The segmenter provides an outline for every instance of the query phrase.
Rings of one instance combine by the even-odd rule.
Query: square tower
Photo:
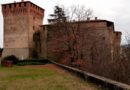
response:
[[[34,32],[35,32],[39,30],[39,26],[42,25],[44,14],[44,9],[43,9],[35,4],[29,1],[24,1],[22,0],[21,2],[17,2],[5,4],[2,4],[2,9],[4,24],[4,46],[3,57],[9,55],[14,55],[20,58],[21,59],[30,58],[28,57],[33,57],[34,44],[33,40],[33,36]]]

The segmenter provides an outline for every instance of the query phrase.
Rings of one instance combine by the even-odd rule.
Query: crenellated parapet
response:
[[[39,18],[43,18],[44,11],[45,10],[35,4],[31,3],[33,2],[27,1],[23,1],[25,2],[17,2],[5,4],[2,5],[2,11],[4,16],[7,17],[5,16],[15,15],[13,16],[18,15],[23,15],[21,14],[25,15],[27,14],[30,15],[28,14],[33,13],[37,14]]]

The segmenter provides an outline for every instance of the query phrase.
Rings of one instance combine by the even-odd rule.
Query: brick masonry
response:
[[[32,52],[34,48],[33,36],[34,32],[35,32],[39,29],[39,25],[41,25],[43,20],[44,14],[44,9],[43,9],[36,5],[31,2],[27,1],[24,1],[20,2],[16,2],[7,4],[3,4],[2,7],[3,16],[4,20],[4,48],[3,57],[9,55],[15,55],[20,58],[27,58],[32,57],[33,52]]]
[[[121,32],[118,32],[114,30],[114,23],[109,21],[103,20],[91,20],[87,21],[84,21],[80,22],[80,33],[75,29],[75,32],[78,38],[78,40],[77,41],[79,50],[82,49],[83,56],[84,60],[89,61],[89,60],[92,61],[92,59],[95,60],[103,60],[101,59],[113,60],[116,58],[118,58],[114,56],[119,56],[120,48],[121,36]],[[45,46],[46,44],[47,48],[46,50],[45,49],[45,47],[41,47],[43,48],[42,50],[45,50],[47,57],[48,59],[57,61],[66,62],[66,64],[70,62],[71,64],[69,52],[68,51],[67,40],[72,41],[70,40],[74,37],[69,38],[65,35],[65,31],[64,30],[53,25],[45,25],[41,26],[41,28],[42,30],[41,35],[44,35],[46,30],[47,30],[46,35],[47,39],[42,39],[44,43],[42,43],[42,46]],[[75,28],[78,25],[76,23],[72,23]],[[72,30],[70,27],[69,29],[70,33]],[[43,56],[45,53],[42,53]],[[93,53],[93,58],[92,56]],[[82,42],[82,46],[81,44]]]
[[[57,28],[56,25],[42,25],[42,23],[44,15],[44,9],[43,9],[29,1],[24,1],[20,2],[16,2],[2,5],[2,9],[4,20],[4,48],[3,57],[9,55],[15,55],[20,58],[22,59],[32,57],[33,57],[35,52],[37,57],[41,57],[50,59],[51,60],[61,60],[64,62],[71,62],[70,59],[70,53],[68,52],[68,48],[67,44],[68,41],[72,41],[73,37],[73,35],[67,37],[66,33],[63,28],[63,27],[59,26],[62,28]],[[114,30],[114,23],[106,20],[101,20],[95,19],[97,20],[91,20],[79,22],[74,22],[70,24],[75,28],[74,32],[75,32],[78,38],[77,39],[78,46],[77,47],[80,52],[81,50],[83,55],[84,60],[91,60],[107,58],[108,60],[112,60],[116,57],[113,56],[119,56],[121,37],[121,32],[118,32]],[[75,30],[78,24],[80,24],[80,32]],[[72,32],[72,28],[69,27],[68,29],[71,34]],[[34,39],[36,35],[37,39]],[[94,56],[94,57],[91,56],[95,55]]]

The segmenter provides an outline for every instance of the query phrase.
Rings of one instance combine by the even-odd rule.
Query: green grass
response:
[[[90,83],[87,83],[74,76],[73,76],[67,72],[66,71],[55,68],[51,68],[46,65],[41,67],[33,66],[15,66],[11,68],[0,67],[0,90],[101,90],[94,85]]]

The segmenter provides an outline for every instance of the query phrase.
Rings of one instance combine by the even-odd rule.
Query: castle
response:
[[[35,56],[40,57],[47,58],[53,60],[58,60],[62,59],[63,62],[70,61],[69,58],[70,53],[73,53],[68,51],[67,43],[68,37],[65,36],[65,32],[61,32],[62,28],[62,27],[57,29],[54,25],[42,25],[42,23],[44,16],[44,9],[43,9],[29,1],[24,1],[22,0],[22,2],[16,2],[2,5],[2,9],[4,20],[4,49],[3,56],[10,55],[15,55],[21,59],[28,58]],[[104,20],[98,20],[97,18],[94,20],[90,20],[78,22],[82,25],[81,29],[81,33],[80,35],[77,31],[76,33],[79,37],[76,43],[78,43],[77,48],[81,48],[77,50],[79,51],[77,52],[82,52],[82,55],[85,60],[92,60],[105,58],[110,59],[114,59],[114,56],[118,56],[120,48],[121,36],[121,32],[118,32],[114,30],[114,23],[110,21]],[[72,23],[72,24],[75,28],[77,25],[76,21]],[[70,42],[73,39],[69,37]],[[71,31],[71,28],[67,29]],[[79,56],[79,53],[76,54]],[[82,40],[82,44],[81,46],[81,42]],[[75,49],[75,47],[72,48]]]

